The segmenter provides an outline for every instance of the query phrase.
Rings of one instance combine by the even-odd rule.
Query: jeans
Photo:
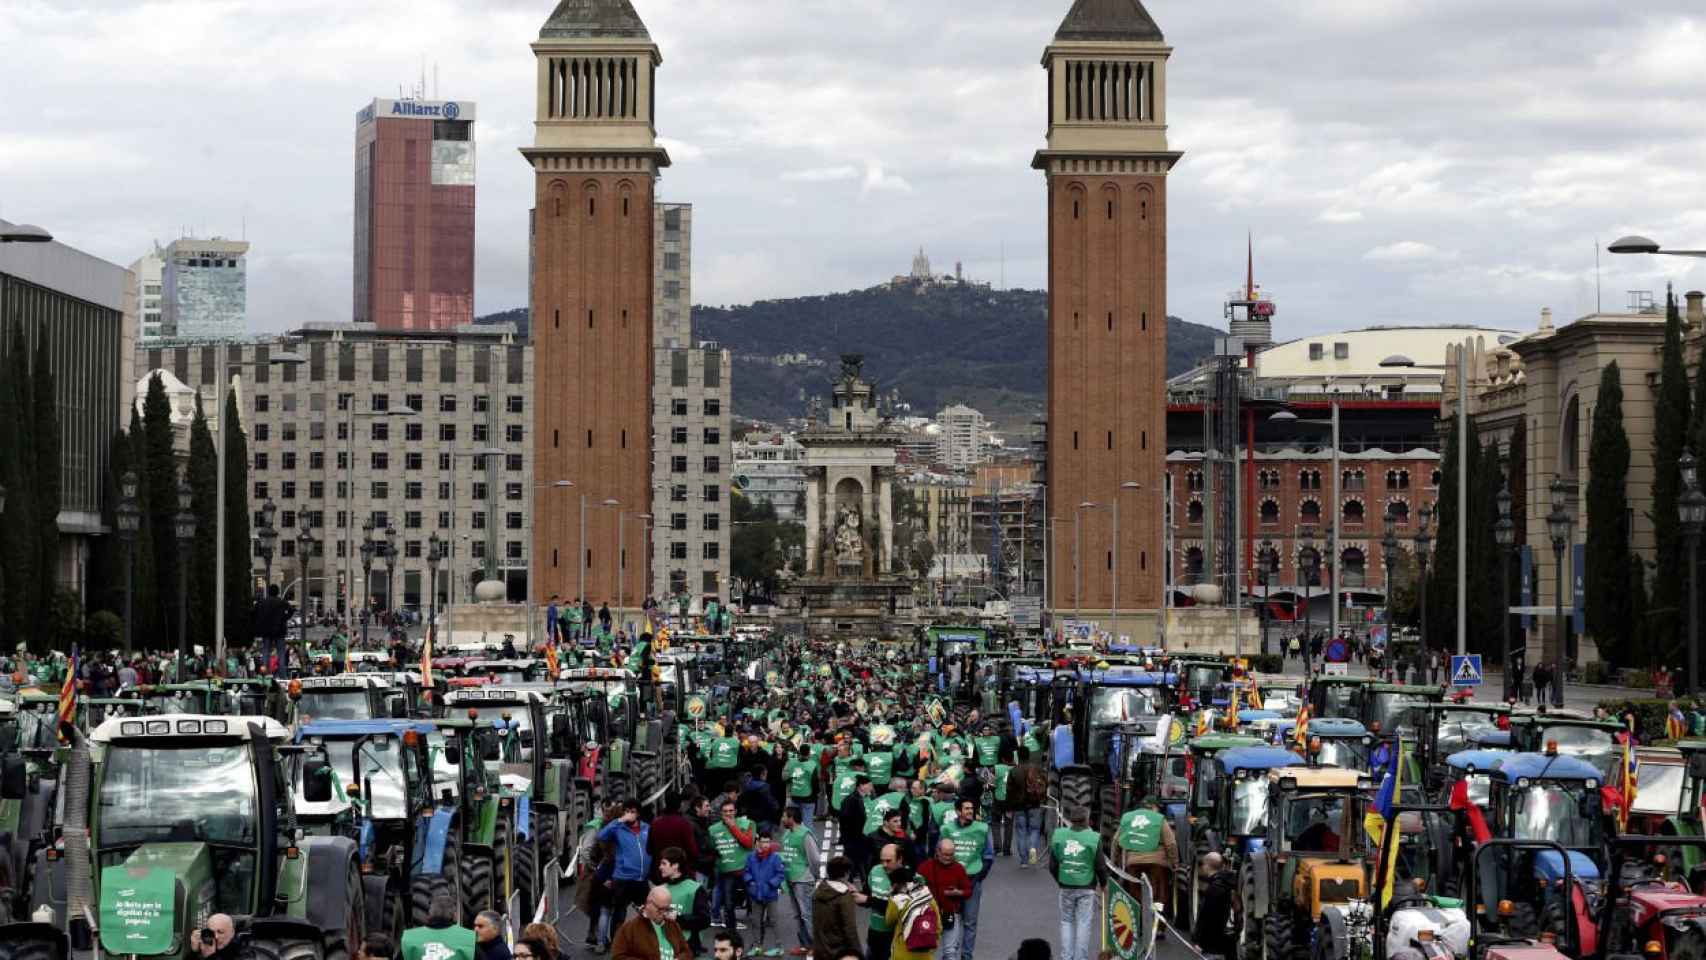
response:
[[[815,798],[802,799],[798,798],[793,798],[789,801],[800,808],[801,814],[801,823],[809,830],[814,830],[813,826],[816,809]]]
[[[867,949],[866,954],[867,960],[890,960],[892,953],[893,931],[868,929],[867,936]]]
[[[963,960],[970,960],[974,955],[980,905],[983,886],[983,881],[973,881],[970,896],[962,904],[958,925],[962,931],[959,944]]]
[[[812,944],[812,913],[813,897],[816,884],[815,880],[809,878],[805,880],[792,881],[787,884],[790,905],[793,909],[796,920],[797,945],[809,948]]]
[[[1059,892],[1060,914],[1060,960],[1089,960],[1096,913],[1096,892],[1094,888],[1062,888]]]
[[[943,916],[944,928],[941,933],[937,956],[937,960],[960,960],[965,928],[962,918],[954,917],[955,922],[951,928],[946,926],[949,917]]]
[[[1011,854],[1014,828],[1014,818],[1011,813],[1004,811],[996,811],[990,817],[994,845],[996,853],[1003,856]]]
[[[1033,852],[1040,851],[1042,826],[1044,813],[1041,807],[1017,811],[1014,814],[1014,824],[1017,852],[1021,862],[1028,862]]]
[[[738,887],[742,879],[742,874],[739,870],[725,873],[720,873],[717,878],[715,894],[725,919],[723,924],[726,930],[732,931],[736,929],[735,910]]]
[[[764,947],[767,936],[774,926],[773,914],[777,901],[762,901],[753,898],[749,903],[748,920],[749,929],[746,938],[750,950]]]

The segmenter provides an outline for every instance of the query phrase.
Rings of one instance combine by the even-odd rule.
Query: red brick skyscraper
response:
[[[637,608],[649,582],[642,519],[651,506],[651,417],[654,184],[669,157],[655,142],[653,77],[662,57],[629,0],[561,0],[532,46],[537,58],[536,145],[521,150],[537,174],[533,227],[532,332],[535,346],[534,457],[535,508],[530,568],[536,598],[579,596],[580,563],[585,562],[587,600]],[[618,557],[619,537],[626,540],[625,563]],[[581,536],[582,500],[586,503],[584,542]]]
[[[1162,605],[1162,491],[1165,451],[1166,259],[1166,175],[1181,154],[1167,150],[1165,132],[1165,65],[1171,49],[1139,0],[1076,0],[1043,57],[1049,81],[1049,142],[1032,163],[1047,176],[1049,241],[1047,480],[1048,515],[1058,518],[1051,540],[1049,609],[1069,618],[1076,608],[1109,630],[1118,568],[1118,630],[1141,642],[1154,639],[1156,613]],[[1113,532],[1118,502],[1118,544]]]

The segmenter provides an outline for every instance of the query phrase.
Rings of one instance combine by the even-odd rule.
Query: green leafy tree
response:
[[[1680,613],[1683,600],[1683,550],[1677,516],[1680,482],[1679,461],[1688,441],[1687,431],[1690,420],[1687,371],[1684,365],[1681,318],[1674,294],[1667,293],[1667,309],[1658,388],[1654,408],[1652,506],[1649,516],[1653,523],[1656,545],[1651,597],[1652,635],[1660,646],[1652,652],[1668,662],[1675,662],[1675,655],[1680,649]]]
[[[1658,665],[1652,654],[1652,624],[1649,607],[1646,564],[1638,554],[1631,554],[1628,560],[1629,618],[1631,623],[1632,649],[1638,652],[1616,661],[1638,666],[1654,667]]]
[[[246,646],[252,638],[253,582],[253,551],[250,539],[249,461],[246,436],[242,427],[235,391],[229,393],[220,421],[225,434],[226,459],[225,572],[225,630],[227,643]],[[217,534],[210,524],[210,533]],[[214,603],[212,595],[206,602]]]
[[[192,512],[196,519],[195,537],[187,558],[190,565],[189,600],[189,642],[211,648],[214,642],[214,609],[216,574],[217,451],[198,395],[198,399],[190,434],[190,454],[187,470],[192,493]]]
[[[771,504],[741,495],[732,497],[732,516],[735,526],[731,541],[731,573],[743,588],[743,596],[774,597],[780,586],[781,572],[785,567],[792,547],[803,544],[803,526],[780,522]]]
[[[1597,640],[1603,657],[1625,666],[1645,662],[1645,652],[1636,648],[1628,581],[1630,549],[1626,481],[1630,463],[1630,446],[1623,422],[1623,396],[1619,366],[1612,360],[1602,372],[1595,405],[1589,451],[1589,475],[1586,493],[1585,591],[1584,614],[1586,631]]]
[[[1451,416],[1441,463],[1441,482],[1436,503],[1433,551],[1428,563],[1427,602],[1428,643],[1432,648],[1455,649],[1457,598],[1457,526],[1460,520],[1457,492],[1457,470],[1467,469],[1470,491],[1474,492],[1479,457],[1471,426],[1471,435],[1466,438],[1460,435],[1457,416]]]
[[[178,474],[170,407],[161,376],[156,375],[150,379],[144,401],[143,419],[144,451],[142,475],[145,494],[144,523],[149,529],[157,588],[161,602],[154,605],[146,618],[139,617],[139,622],[147,625],[146,646],[152,649],[175,648],[177,635],[177,591],[182,565],[175,535]]]

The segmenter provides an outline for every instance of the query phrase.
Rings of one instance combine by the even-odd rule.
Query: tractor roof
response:
[[[117,717],[105,720],[90,735],[91,741],[97,743],[125,742],[184,737],[215,737],[246,740],[251,739],[251,726],[256,726],[267,739],[277,742],[289,741],[289,731],[281,723],[268,717],[250,716],[214,717],[190,714],[166,714],[150,717]]]
[[[1522,778],[1560,780],[1600,780],[1603,776],[1597,768],[1583,760],[1572,756],[1552,756],[1536,753],[1520,753],[1511,755],[1493,770],[1498,778],[1511,782]]]
[[[1510,715],[1512,711],[1511,705],[1500,703],[1463,703],[1441,702],[1427,704],[1423,709],[1441,714],[1450,714],[1461,713],[1491,716]]]
[[[423,734],[431,733],[435,729],[432,724],[421,721],[401,719],[372,719],[368,720],[315,720],[302,724],[298,737],[316,736],[337,739],[367,736],[399,736],[411,730]]]
[[[1328,686],[1365,685],[1371,685],[1377,682],[1374,678],[1343,675],[1341,676],[1320,676],[1313,679],[1312,683]]]
[[[1447,765],[1455,770],[1470,772],[1488,772],[1516,754],[1503,750],[1471,749],[1454,753],[1446,758]]]
[[[1241,709],[1238,714],[1238,720],[1240,724],[1266,720],[1282,720],[1281,714],[1276,711],[1264,709]]]
[[[1370,692],[1410,694],[1421,696],[1429,696],[1442,697],[1445,689],[1441,686],[1432,685],[1395,684],[1389,683],[1372,683],[1367,687]]]
[[[544,699],[545,695],[541,690],[519,688],[512,686],[480,686],[482,687],[453,689],[446,692],[445,699],[447,704],[463,705],[477,705],[484,701],[498,704],[526,703]]]
[[[1094,684],[1113,687],[1154,687],[1169,686],[1176,682],[1177,678],[1175,674],[1143,670],[1139,668],[1123,667],[1113,667],[1107,669],[1085,670],[1081,668],[1078,672],[1079,678]]]
[[[1297,787],[1308,789],[1325,788],[1358,788],[1366,782],[1367,774],[1354,770],[1330,767],[1305,767],[1298,769],[1287,768],[1270,770],[1269,775],[1270,782],[1277,783],[1282,780],[1294,781]]]
[[[1244,746],[1222,751],[1214,758],[1228,773],[1240,770],[1269,770],[1277,768],[1303,765],[1305,761],[1297,755],[1281,748],[1268,746]]]
[[[1470,736],[1471,741],[1480,747],[1492,749],[1509,749],[1512,745],[1511,734],[1509,730],[1484,730],[1475,733]]]
[[[1587,717],[1575,716],[1558,713],[1531,713],[1527,714],[1512,714],[1511,721],[1512,725],[1558,727],[1570,727],[1600,729],[1619,733],[1625,729],[1622,723],[1609,720],[1598,720]]]
[[[1216,733],[1212,733],[1191,739],[1188,745],[1193,752],[1213,752],[1230,750],[1235,748],[1259,746],[1263,745],[1263,741],[1255,737]]]
[[[331,676],[301,678],[300,683],[303,690],[324,689],[341,690],[364,689],[378,687],[388,687],[389,683],[379,674],[345,673]]]
[[[1365,736],[1369,732],[1360,722],[1346,718],[1322,718],[1310,718],[1307,728],[1308,735],[1312,737],[1319,736],[1327,738],[1358,737]]]

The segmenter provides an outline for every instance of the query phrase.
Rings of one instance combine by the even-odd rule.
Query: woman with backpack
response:
[[[894,888],[889,896],[885,919],[893,931],[890,949],[890,960],[934,960],[942,939],[942,918],[929,886],[915,875],[911,869],[903,866],[890,875]]]

